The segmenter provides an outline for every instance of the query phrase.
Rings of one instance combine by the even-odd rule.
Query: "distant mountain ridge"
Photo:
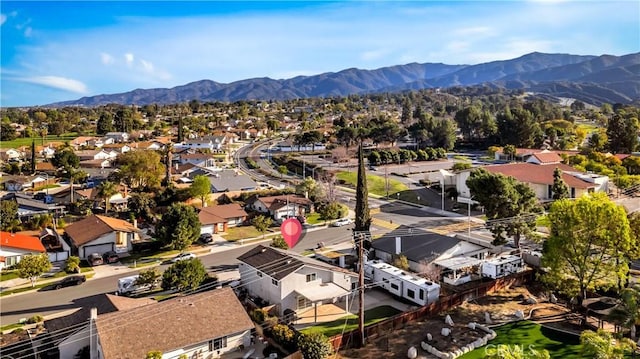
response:
[[[562,54],[550,54],[535,52],[510,60],[495,61],[474,65],[451,65],[440,63],[413,63],[370,70],[362,70],[353,68],[310,76],[300,76],[288,79],[276,80],[269,78],[253,78],[225,84],[209,80],[202,80],[171,88],[140,89],[118,94],[108,94],[86,97],[71,101],[58,102],[49,106],[69,106],[73,105],[96,106],[112,103],[142,105],[155,103],[162,104],[185,102],[192,100],[210,101],[267,100],[284,100],[300,98],[344,96],[356,94],[464,86],[488,85],[508,89],[522,89],[556,96],[576,98],[595,105],[603,103],[629,103],[640,99],[640,52],[622,56],[603,55],[599,56]]]

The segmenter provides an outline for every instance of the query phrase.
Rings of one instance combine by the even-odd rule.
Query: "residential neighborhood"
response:
[[[70,108],[2,109],[15,138],[2,140],[0,271],[2,338],[0,349],[12,357],[49,358],[326,358],[331,353],[354,359],[382,351],[404,356],[411,347],[425,357],[463,357],[462,340],[487,347],[486,335],[503,339],[511,321],[525,322],[525,310],[535,329],[552,321],[554,333],[569,333],[576,343],[584,333],[607,331],[630,353],[635,349],[637,319],[616,317],[633,305],[639,279],[640,137],[632,125],[639,108],[632,106],[561,105],[533,96],[425,91],[380,98],[371,94],[331,100],[229,103],[189,103],[154,106],[109,106],[76,109],[83,117],[59,135],[27,136],[27,127],[12,126],[21,121],[68,115]],[[493,96],[512,105],[499,107],[489,118],[494,125],[480,132],[473,116]],[[403,340],[393,336],[423,321],[435,321]],[[496,308],[495,295],[502,295],[509,309]],[[514,129],[518,121],[528,121],[531,131]],[[533,305],[543,305],[547,317],[535,313]],[[128,281],[131,290],[120,291],[120,281]],[[583,275],[587,270],[597,274],[597,279]],[[365,317],[362,329],[354,318]],[[308,352],[315,345],[323,355]],[[487,302],[483,310],[472,306]]]

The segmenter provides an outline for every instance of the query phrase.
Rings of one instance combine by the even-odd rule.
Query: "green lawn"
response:
[[[32,138],[17,138],[11,141],[0,141],[0,148],[16,148],[22,146],[30,146],[34,139],[37,146],[43,144],[43,140],[42,137],[34,137]],[[53,135],[49,135],[45,137],[44,142],[46,144],[50,142],[63,142],[70,141],[76,138],[78,136],[73,133],[70,133],[59,136]]]
[[[567,334],[540,326],[541,325],[528,321],[519,321],[494,328],[497,334],[496,338],[488,343],[493,347],[500,344],[516,346],[522,346],[526,349],[545,349],[549,351],[550,357],[559,359],[584,358],[580,353],[579,337],[574,335]],[[487,348],[483,347],[475,350],[460,357],[462,359],[469,359],[484,358],[486,353]]]
[[[323,323],[301,330],[302,333],[306,333],[319,332],[323,334],[327,337],[329,337],[356,329],[358,326],[358,319],[356,315],[349,315],[345,317],[334,321]],[[375,323],[394,316],[400,313],[400,311],[390,306],[381,306],[365,311],[365,326],[371,324]]]
[[[386,196],[387,192],[385,178],[380,176],[367,174],[368,193],[380,196]],[[388,192],[390,196],[396,196],[396,193],[400,193],[408,191],[409,189],[406,185],[399,181],[391,178],[388,178],[389,187]],[[347,184],[355,187],[357,179],[357,172],[337,172],[337,179],[343,181]]]
[[[230,241],[237,241],[243,239],[253,238],[258,237],[262,237],[262,233],[258,231],[255,227],[251,226],[240,226],[238,227],[232,227],[227,229],[226,233],[222,233],[220,234],[225,240]],[[265,233],[265,239],[276,229],[270,227]]]

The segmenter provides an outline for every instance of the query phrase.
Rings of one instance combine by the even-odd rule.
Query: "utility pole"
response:
[[[354,243],[358,244],[359,264],[359,321],[360,345],[362,348],[365,344],[364,311],[364,264],[365,260],[364,251],[364,242],[365,238],[369,233],[371,220],[370,213],[368,206],[368,193],[366,177],[366,172],[364,166],[364,158],[363,154],[362,143],[360,143],[358,155],[358,171],[356,191],[355,219],[354,238]]]
[[[359,294],[359,314],[358,318],[359,322],[358,324],[360,335],[360,339],[361,347],[365,347],[365,321],[364,314],[365,310],[364,303],[365,299],[364,292],[365,287],[364,278],[364,242],[365,234],[361,232],[353,232],[359,241],[358,249],[359,267],[359,278],[358,282]]]

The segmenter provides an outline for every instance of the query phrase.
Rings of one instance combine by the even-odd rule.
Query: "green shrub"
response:
[[[286,325],[281,324],[277,324],[272,328],[271,333],[274,340],[281,345],[286,348],[293,348],[295,344],[296,334],[293,330]]]
[[[27,324],[34,324],[42,322],[44,319],[42,315],[35,315],[27,319]]]
[[[68,273],[79,273],[80,263],[80,258],[76,256],[70,256],[66,261],[64,271]]]
[[[302,354],[305,359],[323,359],[328,357],[331,353],[332,349],[326,337],[320,333],[314,332],[307,334],[302,334],[297,337],[297,343],[298,347]]]
[[[286,242],[283,238],[282,236],[277,236],[272,239],[272,242],[270,246],[273,247],[282,249],[286,249],[285,250],[289,248]]]
[[[265,310],[258,308],[257,308],[252,311],[251,310],[250,316],[255,323],[259,324],[263,324],[267,316],[267,314]]]

